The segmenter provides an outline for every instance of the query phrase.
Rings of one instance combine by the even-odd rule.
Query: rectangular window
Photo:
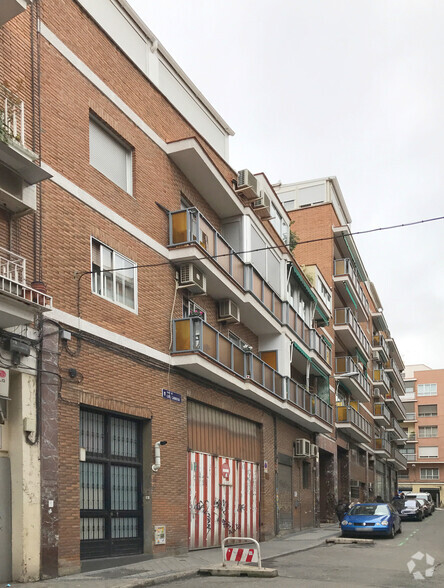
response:
[[[117,185],[130,194],[132,194],[132,150],[125,142],[116,135],[103,124],[93,117],[90,117],[89,128],[90,164]]]
[[[437,394],[437,384],[435,383],[431,383],[427,384],[419,384],[418,386],[417,393],[418,391],[418,396],[436,396]]]
[[[424,417],[437,416],[437,405],[431,405],[433,404],[429,405],[426,405],[418,406],[418,416],[420,417]]]
[[[92,291],[96,294],[129,309],[136,310],[136,274],[135,263],[94,239],[92,239]]]
[[[193,301],[185,298],[183,300],[183,318],[196,317],[196,316],[206,321],[206,313],[203,308],[202,308]]]
[[[438,447],[436,446],[426,446],[424,447],[419,447],[418,450],[418,457],[423,458],[437,458],[438,456]]]
[[[436,426],[420,426],[419,429],[419,438],[437,437],[438,435],[438,427]]]
[[[420,471],[420,479],[423,480],[438,480],[439,478],[439,468],[421,468]]]

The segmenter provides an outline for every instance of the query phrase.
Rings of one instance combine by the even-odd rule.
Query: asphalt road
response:
[[[409,586],[426,587],[444,586],[444,511],[437,511],[422,522],[407,521],[403,523],[402,533],[391,539],[381,538],[375,540],[375,545],[325,545],[306,551],[264,562],[264,566],[278,568],[279,576],[273,579],[200,577],[169,584],[169,586],[187,588],[231,586],[236,587],[244,586],[249,588],[258,585],[267,584],[270,588],[301,587],[323,587],[336,588],[348,586],[404,588]],[[428,568],[431,576],[427,577],[425,573]]]

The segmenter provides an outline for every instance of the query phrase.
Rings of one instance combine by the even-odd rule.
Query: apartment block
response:
[[[125,0],[33,0],[4,0],[0,6],[0,122],[0,346],[0,517],[1,581],[27,581],[79,572],[83,560],[137,554],[155,557],[218,545],[229,535],[266,539],[288,530],[317,526],[328,501],[330,516],[338,495],[338,471],[341,491],[348,491],[352,480],[374,484],[373,416],[368,376],[339,387],[332,377],[335,342],[332,272],[322,261],[302,269],[292,252],[291,218],[265,174],[232,169],[228,162],[228,142],[233,132]],[[365,337],[344,314],[347,333],[366,356]],[[353,388],[356,403],[335,407],[335,394]],[[341,358],[358,363],[357,354],[343,348]],[[342,427],[336,443],[334,432],[335,409]],[[352,370],[347,364],[342,373],[346,379]]]
[[[444,369],[432,369],[425,365],[407,365],[403,373],[406,393],[402,400],[406,411],[406,418],[402,424],[406,439],[406,444],[402,451],[407,460],[407,468],[399,473],[400,490],[418,492],[430,492],[437,506],[442,506],[444,502],[444,467],[443,463],[444,449]]]
[[[332,501],[329,493],[336,475],[337,479],[337,493],[340,498],[366,500],[379,495],[389,500],[397,489],[397,472],[406,466],[406,458],[399,452],[405,441],[400,422],[406,415],[401,399],[404,394],[404,386],[401,374],[404,365],[383,313],[382,305],[374,285],[370,280],[352,235],[350,227],[351,219],[337,179],[333,177],[284,185],[278,184],[275,188],[292,222],[291,226],[299,241],[294,253],[309,280],[315,285],[314,271],[319,271],[327,282],[319,286],[331,298],[332,321],[320,328],[332,343],[333,367],[330,384],[335,406],[335,435],[321,434],[318,441],[320,454],[321,520],[330,520]]]

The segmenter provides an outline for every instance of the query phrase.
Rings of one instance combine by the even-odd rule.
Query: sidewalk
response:
[[[136,563],[126,564],[116,567],[87,572],[35,583],[11,584],[14,588],[32,587],[37,588],[138,588],[160,584],[164,582],[181,579],[195,575],[199,569],[221,563],[221,548],[214,548],[205,550],[193,551],[181,556],[173,556],[147,560]],[[268,565],[266,561],[277,557],[311,549],[324,543],[326,538],[339,534],[338,523],[324,525],[320,528],[306,530],[289,534],[284,537],[280,537],[261,543],[261,555],[264,565]]]

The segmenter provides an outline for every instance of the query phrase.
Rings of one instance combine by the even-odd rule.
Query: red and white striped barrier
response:
[[[258,553],[254,549],[250,549],[238,548],[229,547],[224,549],[224,557],[225,561],[244,563],[258,562]]]

